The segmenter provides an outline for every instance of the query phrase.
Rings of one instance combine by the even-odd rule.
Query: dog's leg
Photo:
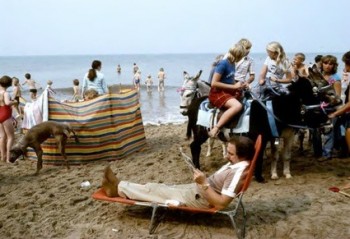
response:
[[[66,141],[67,143],[67,137],[64,135],[57,135],[59,136],[55,136],[58,146],[59,151],[63,157],[66,165],[67,169],[70,169],[69,165],[65,151]]]
[[[38,175],[40,170],[42,169],[42,163],[43,165],[42,159],[43,151],[40,145],[38,147],[37,145],[34,149],[35,153],[36,151],[37,159],[37,169],[35,175]]]

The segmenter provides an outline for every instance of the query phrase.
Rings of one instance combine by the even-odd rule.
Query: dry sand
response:
[[[110,162],[102,162],[72,167],[68,172],[64,166],[44,166],[39,176],[33,176],[36,166],[36,162],[19,160],[17,165],[0,162],[0,238],[221,238],[234,238],[235,234],[227,217],[216,215],[193,214],[176,211],[169,211],[153,236],[147,233],[152,211],[148,208],[124,206],[120,204],[96,201],[91,198],[91,194],[99,188],[103,169],[108,163],[121,178],[140,183],[148,181],[171,183],[190,183],[192,176],[179,153],[178,147],[184,144],[187,154],[189,141],[185,141],[185,125],[145,126],[148,148],[145,150],[121,160]],[[248,216],[247,227],[247,238],[350,238],[350,198],[327,190],[332,186],[340,186],[350,182],[350,159],[335,159],[321,163],[313,159],[309,149],[306,156],[299,156],[295,147],[291,167],[294,178],[290,179],[269,180],[265,185],[253,181],[244,198]],[[202,153],[202,170],[209,174],[225,162],[222,158],[220,143],[216,142],[212,157],[205,157],[206,145],[204,145]],[[265,178],[269,177],[270,162],[265,160],[264,166]],[[87,189],[81,189],[80,184],[87,180],[93,185]]]

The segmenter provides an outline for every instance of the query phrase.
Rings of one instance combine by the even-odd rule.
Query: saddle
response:
[[[249,132],[249,123],[250,107],[252,100],[244,98],[242,102],[243,106],[243,110],[241,112],[234,116],[232,120],[226,124],[224,126],[221,130],[224,134],[227,139],[226,135],[234,134],[245,133]],[[209,129],[215,126],[220,118],[224,111],[219,109],[215,107],[210,104],[209,99],[205,99],[200,105],[198,113],[197,125],[203,126]]]

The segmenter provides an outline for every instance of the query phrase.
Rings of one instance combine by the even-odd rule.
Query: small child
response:
[[[304,64],[305,59],[305,55],[302,53],[296,53],[294,56],[293,63],[292,61],[291,68],[292,66],[291,71],[292,77],[294,80],[297,76],[306,77],[308,76],[308,69],[306,64]]]
[[[95,98],[99,96],[98,92],[96,90],[92,89],[89,89],[85,91],[84,94],[84,100],[90,100]]]
[[[72,101],[75,102],[79,102],[77,101],[81,100],[81,91],[79,86],[79,82],[80,83],[78,79],[74,79],[73,82],[73,94]]]
[[[57,94],[56,93],[52,88],[52,84],[54,83],[50,80],[48,80],[47,83],[46,89],[47,89],[49,93],[53,94]]]
[[[37,89],[37,87],[38,83],[35,80],[31,79],[31,74],[27,73],[25,75],[25,81],[21,84],[23,85],[27,84],[30,90],[31,89]]]
[[[21,118],[22,118],[22,114],[19,107],[20,102],[21,92],[20,86],[19,79],[15,77],[13,77],[12,80],[13,87],[13,91],[12,95],[15,102],[16,100],[17,104],[15,105],[13,105],[13,109],[17,112],[17,116],[15,117],[16,119],[20,117]]]
[[[31,89],[30,92],[30,98],[32,101],[36,101],[37,97],[37,89]]]
[[[146,86],[147,90],[147,92],[152,92],[153,79],[152,79],[151,75],[148,75],[148,76],[145,81]]]

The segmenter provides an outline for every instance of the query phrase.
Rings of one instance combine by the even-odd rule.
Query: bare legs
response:
[[[119,181],[111,169],[110,166],[107,166],[104,171],[104,173],[102,181],[102,187],[105,191],[107,196],[110,197],[117,197],[118,195],[118,187]]]
[[[235,98],[231,98],[225,103],[224,107],[227,108],[224,112],[219,120],[219,122],[210,130],[209,135],[211,137],[216,137],[220,130],[228,121],[232,119],[234,115],[235,115],[242,110],[242,104],[236,99]]]
[[[12,117],[11,117],[1,124],[0,125],[0,144],[1,160],[5,162],[9,162],[10,156],[10,150],[13,144],[14,140],[14,130]]]

